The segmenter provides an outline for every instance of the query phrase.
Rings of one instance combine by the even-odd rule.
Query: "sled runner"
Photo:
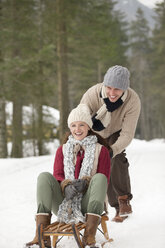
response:
[[[65,236],[74,236],[75,240],[76,241],[79,248],[83,248],[83,245],[80,236],[82,236],[81,232],[84,228],[85,230],[86,224],[81,222],[80,222],[76,224],[70,224],[60,223],[56,221],[57,222],[55,222],[48,226],[44,229],[42,224],[40,224],[38,228],[39,240],[39,244],[40,248],[45,248],[43,237],[44,236],[51,236],[53,237],[52,242],[52,247],[55,248],[57,247],[57,243]],[[101,225],[102,231],[99,227],[98,229],[104,236],[106,240],[107,241],[102,244],[102,248],[105,243],[114,241],[111,238],[110,240],[106,223],[109,219],[107,215],[102,215],[101,218]],[[58,237],[61,236],[60,238]]]

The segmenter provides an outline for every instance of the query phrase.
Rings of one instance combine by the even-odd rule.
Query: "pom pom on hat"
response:
[[[129,70],[125,67],[119,66],[120,65],[116,65],[114,66],[109,68],[106,73],[104,77],[104,85],[107,86],[123,90],[124,92],[128,88],[130,84],[130,79],[129,81],[130,74]]]
[[[90,111],[87,105],[85,104],[79,104],[78,106],[71,111],[68,117],[68,127],[70,128],[71,123],[76,121],[80,121],[85,122],[91,129],[93,124],[92,121]]]

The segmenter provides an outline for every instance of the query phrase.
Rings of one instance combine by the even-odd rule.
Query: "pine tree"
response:
[[[43,105],[48,105],[60,109],[60,140],[67,128],[68,109],[74,108],[79,101],[84,91],[93,84],[101,81],[105,72],[111,65],[118,64],[126,65],[127,61],[125,54],[127,47],[126,25],[124,21],[121,13],[114,11],[114,4],[112,0],[83,0],[79,1],[73,0],[52,1],[40,0],[35,1],[33,0],[3,0],[5,24],[4,28],[5,32],[3,36],[4,41],[2,66],[4,75],[5,95],[6,99],[13,102],[13,128],[12,132],[13,142],[13,149],[12,156],[17,157],[22,157],[22,140],[28,138],[37,139],[39,154],[44,154],[44,142],[46,134],[43,115]],[[22,126],[22,105],[32,105],[34,110],[33,119],[30,132],[27,132],[26,127]]]
[[[12,157],[22,157],[22,141],[23,137],[22,130],[22,109],[23,103],[27,105],[27,81],[26,79],[28,64],[32,54],[31,50],[33,38],[32,33],[33,29],[31,20],[34,12],[33,9],[33,1],[31,0],[28,1],[24,0],[20,1],[16,0],[3,0],[4,7],[5,29],[4,42],[5,40],[4,55],[4,83],[7,89],[7,99],[13,102],[13,110],[12,133]]]
[[[12,152],[11,157],[22,157],[22,112],[23,100],[26,94],[26,88],[24,84],[23,75],[24,63],[26,63],[26,58],[28,54],[28,47],[30,44],[30,38],[28,35],[28,31],[30,23],[28,15],[30,10],[32,6],[30,5],[31,1],[27,3],[25,0],[21,1],[15,0],[10,0],[6,2],[9,4],[8,9],[10,15],[9,22],[9,31],[11,32],[10,41],[11,46],[9,50],[8,57],[11,64],[11,68],[10,72],[8,76],[11,83],[11,97],[13,104],[13,110],[12,133]]]
[[[127,37],[126,30],[127,26],[123,19],[123,14],[114,10],[115,1],[107,0],[97,0],[95,1],[86,0],[81,1],[81,5],[77,6],[77,11],[75,15],[73,20],[69,24],[69,32],[68,47],[69,53],[70,89],[71,107],[75,106],[79,101],[85,91],[91,86],[96,83],[102,82],[105,71],[111,66],[117,64],[121,64],[126,65],[127,61],[126,56],[127,44]]]
[[[151,88],[149,74],[150,76],[150,65],[148,59],[148,55],[151,49],[150,46],[150,41],[149,36],[150,30],[147,21],[144,17],[143,11],[139,7],[136,14],[136,20],[131,22],[130,29],[130,47],[131,51],[130,62],[130,66],[132,74],[132,86],[139,95],[141,100],[141,106],[142,104],[141,113],[137,129],[138,137],[145,139],[150,139],[152,130],[151,129],[151,114],[153,110],[151,105],[150,88]]]
[[[152,40],[153,50],[152,54],[151,54],[153,62],[152,69],[152,85],[154,94],[153,95],[155,103],[157,106],[158,111],[155,112],[155,117],[156,119],[154,127],[154,135],[157,137],[161,137],[165,135],[165,111],[164,107],[165,91],[165,86],[164,82],[165,74],[165,58],[164,53],[165,55],[165,1],[160,2],[162,3],[157,3],[156,6],[155,10],[156,16],[156,24],[155,28],[153,32],[153,36]]]
[[[4,29],[5,31],[3,37],[5,46],[3,50],[4,58],[3,62],[4,82],[7,94],[7,100],[13,101],[13,121],[12,128],[13,126],[12,134],[13,142],[12,157],[22,157],[22,138],[36,138],[38,141],[38,146],[39,154],[44,154],[43,147],[44,134],[43,127],[43,117],[42,104],[50,104],[50,95],[53,99],[53,93],[52,86],[54,82],[54,76],[52,72],[54,72],[54,45],[51,39],[53,37],[52,32],[54,26],[52,20],[51,31],[49,29],[50,23],[45,22],[45,12],[48,19],[51,12],[51,6],[49,9],[44,0],[36,1],[31,0],[27,1],[25,0],[21,1],[15,0],[3,0],[4,10]],[[32,137],[28,136],[22,135],[22,106],[32,104],[35,106],[38,113],[35,117],[35,124],[31,127],[35,129],[30,133],[33,133]]]

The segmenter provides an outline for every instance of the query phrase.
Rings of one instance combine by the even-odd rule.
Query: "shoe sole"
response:
[[[113,218],[112,221],[114,222],[121,223],[127,218],[129,217],[127,216],[117,216]]]
[[[132,212],[132,211],[128,212],[120,213],[119,211],[119,215],[122,216],[126,216],[133,213]]]

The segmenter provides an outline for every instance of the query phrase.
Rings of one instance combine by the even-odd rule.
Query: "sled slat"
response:
[[[42,239],[43,239],[43,236],[52,236],[53,238],[53,248],[55,248],[57,247],[57,243],[60,241],[63,236],[74,236],[75,240],[76,241],[79,248],[81,248],[83,247],[82,242],[80,236],[80,234],[83,235],[79,232],[86,228],[86,223],[78,222],[80,223],[74,224],[70,224],[60,223],[57,221],[55,222],[43,229],[40,228],[40,239],[41,239],[39,243],[41,244],[40,248],[45,248],[43,243],[44,243]],[[107,241],[105,242],[110,242],[110,240],[106,223],[109,219],[107,215],[102,215],[101,218],[101,224],[100,222],[103,231],[102,233],[106,239]],[[60,236],[61,236],[61,238],[57,238]]]

